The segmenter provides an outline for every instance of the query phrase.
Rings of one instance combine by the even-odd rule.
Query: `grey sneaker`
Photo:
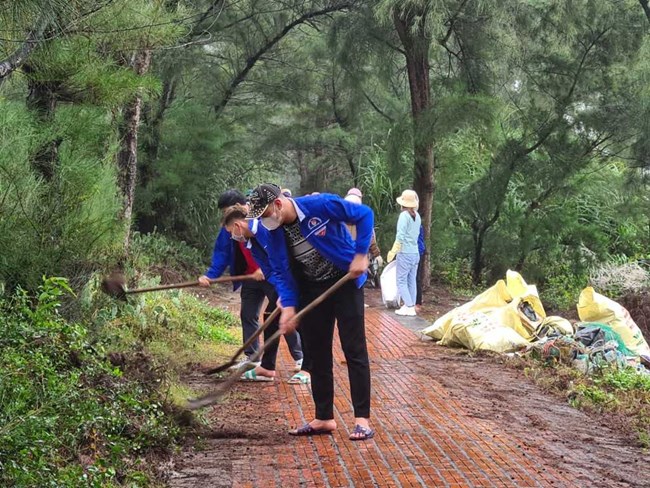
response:
[[[295,362],[294,371],[294,372],[298,372],[301,371],[303,363],[303,359],[300,359]]]
[[[243,372],[254,369],[262,364],[259,361],[255,362],[250,361],[249,357],[246,357],[234,365],[229,369],[233,370],[237,370],[243,367],[244,366]]]

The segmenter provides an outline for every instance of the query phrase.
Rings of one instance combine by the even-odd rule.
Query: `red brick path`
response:
[[[311,438],[286,438],[286,448],[256,457],[255,463],[242,460],[233,467],[232,478],[236,487],[285,488],[310,486],[327,487],[513,487],[577,486],[572,480],[545,465],[538,453],[526,447],[517,439],[501,434],[491,421],[472,417],[435,379],[418,372],[415,346],[419,338],[392,318],[389,312],[371,308],[366,311],[366,322],[372,373],[372,425],[377,432],[374,439],[363,442],[350,442],[348,438],[353,422],[346,367],[339,346],[335,346],[335,380],[336,384],[335,417],[339,428],[333,436],[318,436]],[[271,409],[287,420],[287,428],[300,425],[313,417],[313,407],[308,385],[289,385],[284,381],[278,381],[266,387]],[[285,378],[288,374],[291,359],[283,345],[277,372]],[[235,480],[253,480],[244,483]]]

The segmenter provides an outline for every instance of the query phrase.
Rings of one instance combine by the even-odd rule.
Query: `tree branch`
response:
[[[277,44],[295,27],[314,18],[350,8],[353,4],[347,2],[340,4],[331,6],[317,11],[307,12],[286,25],[283,29],[260,48],[260,49],[247,59],[246,63],[242,69],[231,81],[222,98],[215,106],[215,112],[217,116],[221,113],[231,99],[237,87],[244,81],[251,70],[264,54],[265,54]]]
[[[369,103],[374,110],[383,117],[391,123],[394,123],[394,119],[379,108],[365,91],[366,90],[362,90],[362,92],[365,98]]]
[[[36,27],[31,30],[22,45],[7,58],[0,62],[0,86],[10,75],[24,64],[31,53],[38,45],[42,40],[42,36],[49,22],[45,17],[41,17]]]
[[[193,31],[205,21],[208,17],[212,16],[219,7],[223,8],[224,4],[224,0],[215,0],[201,16],[194,25]]]
[[[402,54],[402,55],[406,55],[404,49],[400,48],[400,47],[377,35],[373,33],[369,34],[372,38],[381,42],[387,46],[391,49]]]
[[[645,13],[648,20],[650,21],[650,8],[648,0],[639,0],[639,2],[641,5]]]
[[[524,150],[524,155],[527,155],[533,152],[543,144],[550,136],[555,128],[560,122],[564,115],[564,111],[571,101],[581,75],[588,56],[592,49],[596,44],[610,29],[609,27],[598,34],[590,43],[586,48],[581,58],[570,88],[565,96],[561,105],[557,110],[557,114],[555,118],[542,133],[536,142],[531,146]]]
[[[463,0],[457,10],[452,16],[452,17],[445,22],[446,25],[448,25],[448,29],[444,37],[438,40],[439,44],[444,47],[448,50],[447,43],[451,35],[454,31],[455,22],[461,13],[468,0]]]

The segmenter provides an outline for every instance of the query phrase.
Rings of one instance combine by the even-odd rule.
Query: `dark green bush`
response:
[[[58,314],[61,296],[71,291],[64,279],[51,278],[45,280],[37,296],[29,296],[24,290],[0,302],[0,462],[0,486],[143,486],[154,473],[146,458],[168,449],[179,431],[167,414],[158,388],[160,380],[151,370],[143,375],[147,365],[140,364],[140,377],[126,374],[107,360],[100,344],[89,344],[86,327],[66,322]]]

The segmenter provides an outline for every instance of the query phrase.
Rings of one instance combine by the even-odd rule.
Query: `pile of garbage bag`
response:
[[[603,364],[616,364],[621,366],[638,362],[639,358],[650,359],[650,348],[641,331],[625,308],[612,300],[598,293],[591,287],[585,288],[580,295],[577,307],[580,322],[573,324],[567,319],[557,316],[547,316],[535,286],[527,284],[520,274],[509,270],[505,278],[467,303],[448,312],[421,332],[446,346],[463,347],[473,351],[484,350],[505,353],[516,352],[549,361],[557,361],[572,365],[587,373]]]

